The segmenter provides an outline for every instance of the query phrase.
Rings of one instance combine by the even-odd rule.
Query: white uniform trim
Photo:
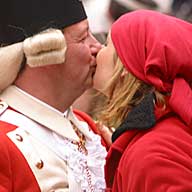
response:
[[[47,135],[43,135],[43,127],[42,127],[31,120],[20,114],[11,110],[7,110],[0,116],[0,120],[11,123],[15,125],[20,126],[15,130],[7,134],[7,135],[23,154],[31,169],[37,181],[42,192],[57,191],[67,192],[69,191],[68,187],[68,183],[67,166],[65,161],[58,156],[48,147],[43,143],[49,143],[51,147],[55,143],[50,143],[49,137],[44,137]],[[39,138],[26,131],[29,127],[29,131],[33,129],[34,131],[38,129]],[[42,168],[38,168],[37,164],[42,161],[44,166]],[[22,139],[22,141],[17,139],[19,135]],[[46,132],[49,133],[50,131]]]
[[[18,89],[13,85],[4,90],[0,96],[0,100],[1,99],[14,109],[20,112],[25,115],[29,118],[48,128],[53,131],[62,136],[73,140],[79,141],[79,139],[72,127],[72,126],[68,120],[61,114],[57,113],[49,108],[42,104],[42,102],[38,102],[31,97],[26,94],[25,94]],[[82,129],[83,134],[87,134],[85,133],[84,133]]]

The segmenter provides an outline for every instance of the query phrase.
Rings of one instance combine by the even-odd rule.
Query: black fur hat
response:
[[[84,8],[82,4],[81,0],[7,0],[0,4],[0,45],[5,44],[10,44],[18,42],[23,40],[27,37],[31,36],[44,30],[51,27],[53,28],[62,29],[73,24],[83,20],[87,18]]]

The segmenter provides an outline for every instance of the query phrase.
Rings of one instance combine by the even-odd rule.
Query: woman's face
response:
[[[96,72],[94,76],[94,88],[99,91],[107,95],[107,93],[105,93],[103,89],[104,89],[106,85],[111,78],[113,74],[115,66],[115,58],[114,60],[115,54],[115,49],[111,39],[110,35],[108,35],[107,42],[106,46],[105,46],[101,49],[97,55],[96,60],[97,65]]]

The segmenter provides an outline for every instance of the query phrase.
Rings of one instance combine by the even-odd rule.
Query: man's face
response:
[[[92,35],[89,30],[88,20],[84,20],[80,22],[70,26],[64,29],[64,34],[66,41],[67,45],[66,58],[65,62],[63,66],[63,74],[65,77],[64,81],[68,83],[70,87],[70,88],[74,88],[74,91],[82,91],[79,93],[82,93],[93,85],[93,77],[95,73],[96,66],[96,62],[95,57],[100,49],[101,49],[101,45]]]

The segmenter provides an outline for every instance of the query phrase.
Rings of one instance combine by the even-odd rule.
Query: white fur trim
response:
[[[51,51],[47,52],[44,52],[40,54],[32,56],[28,56],[27,59],[27,64],[31,67],[37,67],[44,66],[52,64],[60,64],[64,63],[65,59],[65,56],[66,48],[62,48],[64,49]]]
[[[67,48],[65,40],[64,35],[60,30],[54,29],[50,29],[27,39],[23,42],[24,52],[27,60],[27,64],[32,67],[45,66],[45,65],[56,64],[60,64],[64,62],[65,60],[65,56],[66,48]]]
[[[51,29],[43,32],[27,39],[23,42],[12,44],[12,45],[0,48],[0,92],[13,83],[17,76],[20,69],[23,58],[25,53],[27,64],[32,67],[36,67],[48,65],[53,64],[59,64],[64,63],[65,59],[65,53],[67,48],[65,40],[63,33],[59,30],[55,29]]]

